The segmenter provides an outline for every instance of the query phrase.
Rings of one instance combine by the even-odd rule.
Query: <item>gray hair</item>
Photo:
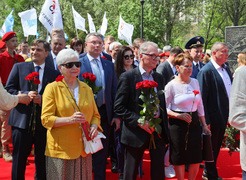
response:
[[[227,47],[226,43],[222,42],[216,42],[212,45],[211,50],[211,52],[215,52],[214,51],[216,52],[222,48],[222,46],[226,46]]]
[[[72,49],[64,49],[62,50],[61,50],[58,54],[56,58],[56,63],[59,65],[64,64],[64,62],[65,62],[69,59],[77,59],[77,60],[79,59],[79,55],[77,51],[75,51]]]
[[[115,45],[121,45],[121,46],[123,45],[119,42],[115,41],[116,42],[112,42],[109,46],[109,50],[112,51],[113,50]]]
[[[155,43],[153,42],[147,41],[143,43],[142,43],[139,49],[138,55],[146,52],[147,51],[149,46],[152,46],[157,48],[158,50],[158,45]]]
[[[171,50],[172,47],[169,45],[165,45],[163,48],[163,52],[167,52]]]
[[[53,32],[62,32],[63,33],[63,37],[64,37],[64,33],[65,34],[63,29],[60,27],[56,27],[52,29],[51,34],[52,36]]]
[[[99,38],[103,41],[103,35],[99,33],[95,32],[91,33],[90,33],[86,36],[85,41],[86,42],[88,42],[88,40],[91,36],[95,36]]]

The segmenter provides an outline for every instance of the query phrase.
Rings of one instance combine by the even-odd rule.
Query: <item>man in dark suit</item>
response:
[[[103,88],[97,95],[97,104],[98,108],[101,118],[101,127],[103,128],[103,132],[107,139],[102,139],[103,146],[104,148],[93,155],[93,159],[94,177],[95,180],[102,180],[106,179],[106,167],[109,139],[110,127],[114,122],[116,125],[116,129],[118,129],[120,125],[120,119],[116,117],[113,111],[114,100],[116,92],[117,84],[117,80],[115,71],[113,63],[101,57],[101,55],[103,44],[102,35],[98,33],[91,33],[86,36],[85,45],[87,53],[79,59],[82,64],[80,71],[79,79],[83,81],[82,74],[87,72],[95,74],[97,79],[96,82],[96,86],[103,86]]]
[[[55,34],[52,36],[51,43],[51,50],[48,55],[45,61],[46,65],[47,66],[48,66],[53,69],[59,72],[58,67],[57,69],[56,57],[59,52],[66,47],[66,41],[64,37],[60,34]]]
[[[232,76],[228,66],[226,64],[228,56],[228,49],[225,43],[219,42],[215,42],[211,48],[212,56],[211,61],[205,65],[200,71],[197,76],[199,83],[204,107],[206,123],[210,126],[211,132],[212,147],[213,151],[214,158],[214,162],[205,162],[205,167],[203,175],[203,179],[216,180],[221,179],[218,175],[216,164],[222,142],[227,124],[229,112],[229,102],[230,92],[232,81]]]
[[[44,155],[46,143],[46,129],[42,126],[40,117],[41,113],[41,105],[42,101],[41,97],[45,88],[46,84],[53,82],[59,74],[58,72],[52,69],[45,64],[45,59],[49,52],[49,45],[46,41],[37,39],[32,42],[30,54],[31,54],[32,61],[15,64],[9,76],[6,86],[6,90],[10,93],[16,95],[20,91],[25,94],[28,94],[32,101],[29,106],[18,104],[11,112],[8,124],[12,126],[13,157],[12,172],[12,180],[25,180],[25,170],[27,158],[32,150],[32,146],[34,143],[35,160],[35,164],[36,170],[35,175],[35,179],[42,180],[46,179],[45,162],[45,157]],[[37,91],[31,89],[31,85],[28,80],[25,80],[26,76],[34,71],[39,72],[39,79],[41,83],[38,86]],[[31,119],[33,113],[34,103],[36,103],[36,116],[34,115]]]
[[[192,75],[189,77],[196,78],[198,73],[205,64],[204,65],[201,61],[203,53],[203,49],[204,39],[202,36],[196,36],[192,38],[186,43],[185,48],[189,50],[189,52],[193,59],[193,68]]]
[[[123,73],[120,77],[117,89],[114,108],[116,113],[122,118],[123,124],[122,128],[121,141],[125,146],[125,160],[124,173],[123,180],[132,180],[136,179],[137,173],[137,169],[141,161],[145,149],[149,147],[150,139],[152,133],[153,133],[156,149],[150,149],[151,165],[151,180],[160,180],[165,179],[164,170],[164,160],[165,146],[168,142],[168,135],[167,116],[166,109],[164,93],[158,96],[160,101],[158,115],[156,115],[162,119],[161,126],[162,128],[161,139],[158,135],[154,130],[153,127],[149,127],[148,121],[145,122],[143,126],[138,123],[138,119],[140,118],[140,110],[143,109],[139,106],[142,102],[139,97],[141,90],[136,88],[136,84],[141,81],[146,80],[156,81],[158,83],[158,87],[156,90],[164,90],[163,79],[161,75],[153,71],[156,66],[158,59],[158,49],[156,44],[152,42],[145,42],[140,46],[139,53],[140,63],[139,67],[127,72]]]
[[[181,53],[184,53],[183,49],[177,46],[171,49],[169,57],[166,61],[162,63],[157,67],[156,71],[162,75],[164,79],[163,82],[164,80],[164,86],[168,83],[175,74],[176,73],[176,69],[174,65],[174,60],[176,56],[177,55]]]

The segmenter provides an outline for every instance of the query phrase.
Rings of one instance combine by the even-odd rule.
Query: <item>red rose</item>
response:
[[[149,81],[150,86],[154,88],[154,87],[158,87],[158,83],[154,81]]]
[[[34,79],[33,82],[33,84],[40,84],[40,80],[38,79]]]
[[[64,76],[60,75],[58,75],[55,81],[58,82],[63,80]]]
[[[33,77],[38,77],[39,75],[39,73],[37,72],[32,72]]]
[[[90,73],[89,77],[90,81],[95,82],[96,80],[96,76],[94,74]]]
[[[136,89],[143,88],[143,81],[139,82],[136,84]]]
[[[200,93],[198,92],[200,91],[195,90],[193,92],[195,96]]]
[[[33,77],[32,73],[31,73],[27,75],[25,79],[26,80],[33,80],[34,77]]]
[[[89,74],[91,73],[85,72],[87,73],[83,73],[82,76],[85,80],[86,79],[89,78]]]
[[[104,56],[101,56],[101,58],[105,59],[106,60],[108,59]]]
[[[143,86],[144,88],[148,88],[151,87],[149,83],[149,80],[145,80],[144,82],[143,80]]]
[[[236,134],[235,137],[236,140],[240,140],[240,134]]]

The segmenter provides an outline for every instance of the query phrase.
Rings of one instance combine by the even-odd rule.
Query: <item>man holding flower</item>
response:
[[[56,71],[45,65],[45,59],[49,52],[49,45],[45,40],[35,39],[31,44],[31,50],[30,52],[32,61],[28,62],[19,63],[15,64],[9,76],[6,86],[6,90],[10,93],[16,95],[20,91],[25,94],[28,94],[31,99],[31,103],[27,106],[22,104],[18,104],[11,112],[8,124],[12,126],[13,157],[12,172],[12,179],[24,179],[25,175],[26,160],[30,153],[34,143],[35,151],[35,167],[36,165],[35,179],[46,179],[45,164],[45,158],[44,153],[46,142],[46,129],[42,126],[40,117],[41,111],[42,95],[45,87],[48,83],[53,82],[59,73]],[[35,90],[33,86],[37,86]],[[36,80],[39,82],[35,84]]]
[[[145,109],[147,102],[143,99],[148,98],[145,94],[144,96],[144,91],[150,91],[151,97],[156,95],[157,91],[163,90],[163,77],[159,74],[153,71],[159,59],[157,45],[152,42],[145,42],[140,46],[139,53],[140,63],[139,67],[124,73],[120,76],[116,95],[114,108],[116,113],[122,118],[123,122],[121,141],[126,147],[125,154],[125,163],[123,179],[128,180],[136,179],[137,174],[137,170],[145,150],[150,146],[151,166],[151,179],[159,180],[165,178],[164,171],[164,160],[165,146],[168,142],[168,136],[169,136],[167,124],[167,116],[165,102],[165,98],[163,93],[158,93],[158,98],[153,100],[156,104],[152,106],[155,110],[150,118],[145,120],[144,115],[151,116]],[[161,122],[152,120],[156,118],[160,118]],[[152,125],[154,121],[156,124]]]

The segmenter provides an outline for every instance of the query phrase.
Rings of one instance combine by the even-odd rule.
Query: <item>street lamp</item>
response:
[[[140,0],[141,6],[141,38],[143,38],[143,5],[145,2],[145,0]]]

